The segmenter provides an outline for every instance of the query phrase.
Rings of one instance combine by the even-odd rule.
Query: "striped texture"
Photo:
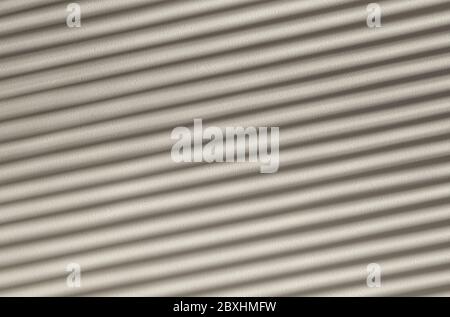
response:
[[[383,11],[381,28],[371,29],[366,26],[368,1],[354,0],[195,0],[191,1],[119,0],[79,0],[82,10],[82,28],[66,27],[66,0],[1,0],[0,5],[0,295],[46,296],[93,295],[149,296],[184,295],[275,296],[320,295],[385,296],[408,295],[450,295],[450,0],[402,0],[378,1]],[[175,164],[170,157],[172,128],[192,125],[194,118],[202,118],[206,126],[280,126],[280,172],[260,175],[257,164]],[[66,265],[73,262],[82,265],[82,288],[66,287]],[[382,288],[366,287],[366,266],[373,261],[382,266]]]

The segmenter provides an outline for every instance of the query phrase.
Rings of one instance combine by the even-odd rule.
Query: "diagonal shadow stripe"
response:
[[[50,70],[58,69],[64,67],[77,65],[90,62],[103,61],[108,58],[121,57],[127,56],[131,53],[141,53],[153,49],[153,46],[146,45],[136,49],[117,52],[115,53],[110,53],[100,56],[93,56],[88,58],[84,58],[73,62],[56,64],[52,66],[45,66],[32,71],[21,72],[16,75],[8,76],[3,77],[0,73],[0,80],[9,79],[26,75],[34,74]],[[261,48],[267,45],[263,40],[260,44],[243,46],[242,48],[238,48],[234,50],[227,50],[218,52],[214,54],[207,54],[193,57],[192,61],[210,57],[225,55],[228,53],[237,52],[241,50],[246,50],[246,48],[257,48],[257,45],[262,45]],[[167,63],[158,65],[157,68],[161,67],[179,65],[190,59],[183,59],[171,63]],[[297,14],[288,18],[280,18],[271,25],[282,23],[292,20],[293,18],[298,19]],[[248,31],[248,27],[235,29],[237,30],[231,33],[236,33]],[[285,40],[297,38],[298,34],[293,36],[285,36]],[[177,45],[178,42],[167,45],[170,46]],[[268,25],[264,25],[262,26],[256,26],[255,28],[261,28]],[[202,39],[195,39],[192,41],[202,41]],[[283,39],[280,39],[280,44],[283,43]]]
[[[328,114],[314,118],[310,118],[293,122],[290,125],[294,124],[298,126],[325,122],[329,120],[339,119],[391,109],[394,105],[397,109],[426,101],[427,102],[445,97],[450,97],[450,91],[442,91],[436,93],[419,96],[407,99],[374,105],[368,107],[350,110],[336,113]],[[440,133],[430,137],[418,138],[411,142],[397,142],[393,145],[385,145],[377,147],[373,150],[356,151],[352,153],[336,154],[330,157],[318,158],[308,162],[313,164],[308,167],[326,163],[333,163],[343,159],[353,158],[370,154],[375,154],[387,151],[397,150],[411,145],[415,146],[437,142],[449,139],[448,133]],[[79,192],[104,186],[107,186],[145,179],[152,176],[156,176],[154,171],[149,173],[140,173],[139,175],[100,182],[93,182],[89,185],[77,186],[62,190],[53,190],[50,192],[13,199],[0,202],[0,207],[9,205],[71,193]],[[288,150],[302,146],[301,142],[294,142],[294,143],[279,147],[281,151]],[[179,173],[180,169],[175,169],[171,168],[163,168],[159,170],[157,175],[164,173]],[[251,176],[255,173],[252,169],[238,176],[234,175],[231,178]],[[189,169],[205,166],[205,163],[200,165],[184,166],[181,170]],[[224,176],[220,181],[228,181],[230,177]],[[290,164],[284,163],[282,169],[289,168]],[[215,182],[208,182],[209,185],[217,183]],[[185,127],[191,123],[186,122]],[[194,180],[193,187],[197,184]],[[221,115],[221,120],[225,117]],[[305,166],[305,161],[301,166]],[[176,186],[171,189],[176,190]],[[293,106],[297,105],[294,101]],[[205,123],[209,121],[204,120]]]
[[[0,18],[2,18],[9,17],[14,15],[32,12],[36,10],[38,10],[47,9],[52,7],[56,5],[55,4],[54,2],[44,3],[41,0],[41,3],[39,4],[34,5],[26,7],[26,8],[15,10],[10,11],[6,13],[4,13],[0,11]]]
[[[434,207],[450,204],[450,196],[438,199],[430,200],[387,209],[381,209],[369,214],[352,216],[334,220],[320,222],[314,225],[306,225],[298,231],[303,233],[326,229],[353,223],[368,221],[389,216],[412,212],[423,209],[424,210]],[[289,258],[304,254],[304,247],[299,247],[292,250],[274,252],[260,256],[228,261],[217,265],[201,266],[192,270],[183,270],[175,274],[171,274],[159,276],[151,280],[146,280],[146,284],[158,283],[190,276],[194,276],[200,274],[209,274],[224,269],[228,269],[245,265],[271,261],[275,259]],[[391,252],[336,263],[327,265],[317,266],[313,268],[302,271],[301,274],[310,274],[325,271],[331,268],[339,268],[354,265],[357,263],[368,263],[375,258],[379,261],[381,259],[386,259],[424,252],[429,252],[444,248],[450,247],[450,242],[445,242],[440,244]],[[112,269],[129,268],[144,264],[148,261],[148,257],[143,257],[139,259],[128,260],[113,264],[107,265],[103,265],[94,269],[84,270],[83,274],[88,276],[97,273]],[[60,274],[56,274],[24,283],[21,283],[0,287],[0,291],[12,290],[19,288],[32,286],[59,280],[64,276]],[[285,210],[280,210],[275,213],[272,211],[266,215],[244,219],[238,219],[234,221],[225,222],[217,225],[231,225],[244,222],[250,220],[260,219],[264,217],[276,217],[280,215],[299,211],[297,207]],[[208,224],[205,228],[212,229],[216,227]],[[37,263],[27,263],[24,265],[34,265]]]
[[[185,43],[194,40],[202,39],[234,33],[244,29],[251,29],[257,27],[268,26],[278,22],[289,20],[294,20],[312,17],[326,13],[338,11],[357,6],[358,0],[350,3],[340,4],[336,6],[315,10],[298,13],[296,12],[292,14],[265,20],[260,22],[252,23],[248,23],[244,26],[234,26],[218,31],[206,31],[201,34],[164,42],[155,45],[147,46],[147,48],[156,48],[171,45],[175,43]],[[49,49],[60,48],[70,45],[77,45],[87,41],[92,42],[105,39],[105,35],[102,35],[90,37],[76,41],[71,40],[66,42],[50,45],[42,45],[30,50],[15,51],[7,54],[0,54],[0,60],[14,56],[34,53]],[[114,32],[113,34],[109,34],[108,37],[116,37],[119,35],[127,35],[136,32],[167,25],[167,23],[160,25],[151,25],[124,31]],[[217,14],[222,14],[227,11],[222,9],[208,14],[201,15],[195,15],[187,19],[174,20],[172,23],[185,22],[210,16],[212,17]],[[231,7],[228,11],[229,14],[238,9],[242,9],[246,7],[260,6],[277,0],[262,0],[254,3]],[[445,9],[441,5],[441,10]]]
[[[450,271],[450,262],[440,264],[432,265],[424,267],[411,269],[396,273],[387,274],[383,275],[383,281],[394,281],[399,279],[412,278],[416,278],[422,275],[445,271]],[[334,284],[322,287],[315,287],[296,292],[292,292],[283,294],[280,296],[309,296],[323,292],[326,292],[332,290],[340,290],[365,285],[365,279],[362,280],[358,279],[354,279],[345,283]],[[403,291],[402,293],[398,293],[395,295],[390,296],[408,296],[409,291]]]
[[[228,77],[250,72],[273,68],[291,64],[295,64],[305,57],[305,54],[298,54],[300,55],[277,61],[245,68],[246,67],[211,75],[195,77],[183,80],[145,88],[146,92],[158,91],[158,90],[176,87],[194,83],[206,81],[222,77]],[[64,84],[42,89],[41,88],[35,89],[29,92],[23,92],[18,95],[13,95],[0,98],[1,102],[12,100],[40,93],[55,91],[61,89],[70,87],[85,86],[96,82],[118,78],[131,75],[135,75],[147,72],[155,67],[149,67],[138,70],[138,71],[134,70],[117,74],[110,75],[74,83]],[[360,46],[364,45],[365,47],[378,46],[379,41],[392,41],[390,38],[371,42],[367,42],[360,44]],[[403,40],[407,39],[408,34],[401,36],[394,36],[399,40]],[[119,96],[128,95],[128,92],[119,95]],[[330,29],[327,31],[336,31],[336,29]],[[400,62],[402,57],[396,59]],[[389,64],[388,59],[384,63]],[[378,66],[366,66],[369,68]],[[355,68],[359,68],[362,66],[355,66]],[[447,26],[447,33],[450,29]],[[302,40],[297,37],[297,41]],[[338,49],[334,49],[331,51],[335,51]],[[310,33],[310,36],[315,34]],[[329,54],[324,52],[327,56]],[[309,56],[315,56],[310,54],[309,54]],[[382,62],[380,66],[383,66]],[[118,98],[116,96],[112,98]]]
[[[94,42],[99,40],[112,39],[121,36],[131,35],[137,32],[155,29],[156,28],[167,27],[181,22],[188,23],[206,18],[213,19],[216,15],[231,14],[247,8],[254,8],[263,7],[268,4],[273,3],[277,0],[259,0],[261,1],[245,2],[232,6],[209,10],[205,12],[190,14],[180,17],[172,18],[164,21],[156,22],[150,22],[146,24],[128,29],[123,29],[94,35],[75,40],[69,40],[63,41],[59,40],[55,43],[39,45],[31,49],[20,49],[0,55],[0,60],[10,58],[19,55],[32,54],[51,49],[60,48],[64,48],[67,46],[79,45],[88,42]],[[208,37],[225,33],[233,32],[240,28],[250,28],[260,24],[270,24],[270,21],[278,21],[284,18],[291,19],[295,16],[309,17],[321,14],[321,10],[310,11],[292,14],[265,20],[261,22],[253,23],[248,23],[244,26],[237,27],[233,26],[229,27],[224,30],[216,31],[205,31],[200,34],[174,40],[171,40],[149,46],[154,48],[169,45],[176,42],[194,39],[200,36]],[[341,8],[349,7],[349,4],[335,6],[337,10],[342,10]],[[98,19],[98,17],[90,18],[88,17],[82,20],[90,21]],[[52,30],[55,26],[45,27],[46,31]],[[170,5],[167,1],[163,1],[162,6]],[[6,39],[14,37],[18,35],[6,36]],[[106,54],[102,57],[111,56],[113,54]],[[131,50],[126,49],[121,52],[123,53]],[[331,10],[328,6],[324,11]],[[114,14],[120,16],[121,12]],[[44,30],[38,30],[40,34]],[[90,57],[88,60],[92,60]]]
[[[149,192],[117,199],[97,202],[78,206],[66,209],[39,215],[0,223],[0,227],[14,223],[18,223],[24,221],[30,221],[50,217],[59,216],[70,213],[81,212],[88,208],[98,208],[104,206],[133,200],[143,198],[147,198],[168,193],[180,192],[185,191],[184,187],[179,188],[172,188],[154,192]],[[350,178],[364,176],[373,175],[373,172],[378,173],[385,173],[385,171],[397,172],[402,170],[411,168],[411,164],[415,167],[434,163],[445,163],[446,155],[437,158],[425,159],[420,162],[404,162],[386,166],[386,165],[381,168],[377,168],[369,172],[358,172],[350,174]],[[243,179],[255,177],[253,174],[246,173],[238,176],[232,175],[226,179],[214,180],[210,183],[206,182],[201,182],[195,185],[191,185],[189,189],[208,187],[220,181],[221,185],[225,181],[236,182]],[[434,115],[411,120],[407,120],[408,122],[407,126],[412,122],[416,124],[425,120],[441,120],[450,117],[450,112],[447,113]],[[367,132],[372,133],[375,131],[384,131],[388,128],[384,126],[382,127],[369,128],[365,131],[361,131],[349,133],[342,133],[347,137],[351,137],[355,134],[359,136]],[[311,183],[305,184],[310,188],[315,184],[326,185],[334,181],[340,182],[348,178],[342,178],[340,176],[335,179],[316,180]],[[305,163],[300,163],[300,165],[296,164],[289,166],[283,167],[282,173],[287,173],[291,170],[297,169]],[[300,147],[306,145],[311,142],[316,145],[320,141],[324,140],[319,140],[300,142],[295,145]],[[404,126],[406,122],[389,124],[398,128]],[[337,134],[332,137],[338,139],[340,138]],[[285,185],[281,189],[286,190]],[[264,190],[264,194],[269,194],[274,192],[266,193]],[[249,193],[247,197],[252,196]],[[302,184],[300,188],[304,188]]]
[[[426,181],[417,182],[399,186],[391,186],[377,190],[371,190],[333,197],[329,199],[300,204],[296,206],[298,212],[339,204],[362,200],[379,196],[398,193],[415,190],[429,186],[434,186],[450,182],[450,176],[446,176]],[[247,237],[198,247],[179,250],[146,258],[147,261],[160,261],[175,258],[181,256],[207,252],[212,250],[263,241],[279,237],[284,237],[298,234],[299,230],[305,229],[301,226],[297,226],[292,228],[280,230],[262,234],[257,234]],[[26,262],[16,263],[4,266],[0,266],[0,271],[13,267],[17,267],[20,265],[27,265],[39,263],[45,261],[59,259],[65,256],[73,256],[81,254],[88,254],[93,253],[110,248],[115,248],[125,246],[136,243],[148,242],[157,242],[158,240],[167,238],[165,234],[159,235],[151,234],[139,239],[123,239],[119,242],[98,247],[86,248],[81,249],[76,252],[72,251],[64,254],[59,252],[58,256],[47,257],[39,259],[27,259]],[[284,211],[279,210],[280,213]]]
[[[169,4],[169,2],[164,0],[159,0],[148,3],[137,5],[130,7],[122,8],[111,11],[104,11],[87,16],[86,14],[83,14],[83,22],[90,22],[94,20],[108,16],[108,18],[112,18],[120,16],[127,14],[132,14],[137,11],[148,9],[158,9],[163,8]],[[35,27],[37,26],[32,25],[25,29],[10,32],[0,35],[0,40],[7,40],[15,37],[24,35],[35,34],[39,35],[52,30],[57,27],[65,26],[65,16],[60,22],[47,24],[46,25]],[[22,14],[28,12],[35,12],[35,10],[49,9],[53,7],[66,7],[68,3],[61,2],[63,3],[53,3],[39,7],[30,8],[30,9],[14,13],[14,15],[18,14]],[[0,19],[10,15],[0,15]],[[162,22],[161,25],[165,25]]]
[[[353,244],[371,241],[413,233],[420,231],[427,231],[448,226],[450,225],[450,219],[447,220],[431,222],[427,224],[387,231],[385,232],[385,236],[378,234],[371,234],[359,239],[355,239],[353,238],[332,243],[318,247],[311,247],[310,252],[315,252],[321,250],[331,249],[348,245],[349,243]],[[232,288],[243,287],[265,283],[272,282],[275,280],[291,278],[297,277],[303,270],[296,270],[264,276],[264,278],[252,279],[209,288],[202,289],[188,294],[170,294],[169,296],[179,297],[180,296],[197,296],[214,292],[227,290]],[[140,280],[121,284],[106,288],[99,288],[91,292],[79,292],[85,296],[99,292],[116,291],[122,289],[134,287],[148,284],[146,280]],[[375,255],[363,258],[363,260],[355,261],[350,262],[355,264],[362,263],[371,263],[366,260],[377,258],[375,259],[380,259]],[[333,286],[327,286],[324,290],[329,291]],[[389,257],[395,257],[395,253],[389,253]],[[304,293],[312,293],[318,290],[310,290]],[[303,274],[310,274],[313,272],[308,272],[304,270]],[[349,262],[340,265],[348,266]],[[365,280],[362,281],[358,280],[358,283],[364,283]],[[450,268],[447,264],[446,269],[450,269]],[[449,246],[448,241],[445,247]],[[331,269],[328,266],[325,270]],[[385,254],[383,258],[387,258]],[[343,286],[340,284],[339,288]],[[415,254],[415,248],[413,254]]]
[[[404,62],[408,60],[413,60],[413,59],[440,55],[449,52],[449,47],[444,47],[436,50],[414,53],[394,59],[386,60],[376,63],[366,64],[366,69],[386,65],[390,63]],[[148,115],[150,113],[159,112],[173,109],[173,106],[168,109],[162,108],[145,110],[124,115],[111,117],[101,120],[89,121],[76,126],[77,129],[89,127],[98,124],[109,122],[112,120],[123,119],[127,119],[135,117],[137,118],[144,115]],[[0,145],[6,143],[20,141],[32,137],[45,136],[60,132],[72,130],[75,127],[70,125],[62,128],[49,130],[39,133],[27,134],[6,139],[0,139]],[[280,108],[290,107],[295,103],[302,102],[302,98],[285,103],[277,104],[269,106],[263,106],[258,108],[258,111],[266,111],[275,107]],[[256,110],[249,111],[240,111],[227,115],[214,117],[218,119],[223,118],[235,117],[239,115],[245,115]],[[148,129],[149,134],[150,133],[164,130],[164,127],[156,129]],[[316,57],[321,54],[307,56],[307,59]],[[24,116],[25,119],[35,115]],[[36,114],[40,116],[44,116],[47,114]],[[7,122],[11,120],[7,119],[2,122]],[[16,118],[11,121],[17,120]],[[334,74],[330,74],[331,77]]]
[[[278,61],[245,68],[240,68],[236,70],[228,71],[206,76],[194,77],[189,79],[161,85],[149,88],[149,91],[171,87],[193,82],[203,81],[204,78],[209,80],[217,78],[221,76],[229,76],[263,69],[267,68],[278,67],[292,63],[298,63],[306,54],[299,54],[298,56],[282,59]],[[20,98],[34,94],[48,92],[70,87],[83,86],[101,81],[113,79],[131,75],[135,75],[147,72],[150,70],[160,69],[160,67],[143,67],[137,71],[135,70],[120,72],[120,73],[87,80],[80,82],[76,82],[72,83],[55,85],[45,88],[39,88],[13,95],[8,95],[4,97],[0,98],[0,101],[6,101],[20,97]],[[294,41],[299,41],[310,38],[315,38],[321,35],[316,32],[296,37]],[[377,46],[380,41],[385,41],[388,39],[383,39],[381,40],[365,42],[356,45],[367,47],[368,46]],[[333,31],[334,33],[340,29],[338,28],[334,28],[332,29],[327,29],[327,34]],[[273,47],[278,44],[272,41],[264,44]],[[285,38],[281,43],[292,42],[292,40],[286,41]],[[405,36],[401,36],[401,40],[405,40]],[[334,49],[331,51],[339,51],[339,49]],[[313,58],[316,58],[321,55],[317,55]],[[257,47],[259,51],[262,47]],[[342,31],[348,31],[346,28]],[[450,29],[450,28],[447,28],[447,33]],[[327,55],[330,53],[323,52]],[[399,38],[398,34],[396,37]]]
[[[295,13],[289,16],[284,16],[255,23],[251,23],[244,27],[243,26],[233,27],[223,30],[211,32],[185,38],[170,41],[137,49],[132,51],[138,51],[142,49],[154,49],[177,44],[182,44],[187,42],[205,39],[212,37],[221,36],[255,28],[267,27],[279,23],[313,17],[322,14],[336,12],[361,5],[359,0],[351,3],[340,4],[335,7],[329,7],[317,10],[309,11],[310,12]],[[419,16],[443,11],[450,8],[449,4],[443,3],[444,4],[433,5],[429,7],[420,8],[420,10],[414,9],[396,14],[385,16],[384,19],[385,23],[389,23],[395,21],[399,21],[412,18]],[[339,32],[361,27],[362,22],[355,22],[355,23],[333,28],[332,30],[328,29],[318,31],[307,35],[309,39],[315,37],[329,33],[333,34]],[[108,57],[115,56],[125,53],[123,52],[115,53],[116,54],[103,55],[97,59]],[[103,36],[96,39],[104,38]],[[66,44],[61,45],[65,46]]]
[[[373,83],[354,88],[352,88],[311,97],[304,98],[302,102],[307,102],[318,101],[330,98],[358,92],[369,91],[374,89],[378,89],[382,87],[391,86],[395,83],[397,85],[406,83],[404,81],[412,82],[429,78],[439,77],[448,75],[448,68],[436,71],[409,76],[381,82]],[[45,149],[45,152],[40,152],[22,156],[5,159],[0,162],[0,166],[33,158],[51,155],[82,148],[91,148],[102,144],[115,143],[119,141],[127,140],[133,138],[145,136],[149,136],[149,132],[145,130],[144,131],[134,132],[120,136],[115,136],[111,139],[97,141],[85,142],[86,143],[60,147],[55,149]],[[304,76],[295,79],[295,84],[318,80],[334,76],[338,74],[330,74],[330,71],[325,73],[321,73],[314,76]],[[351,72],[366,69],[366,66],[362,67],[357,66],[352,68]],[[450,47],[444,49],[445,52],[438,50],[437,54],[446,54],[450,51]],[[377,63],[376,67],[387,64],[387,60],[381,63]],[[400,62],[397,58],[395,62]]]

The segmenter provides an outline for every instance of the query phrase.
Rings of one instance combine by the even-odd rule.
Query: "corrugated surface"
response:
[[[66,27],[66,0],[4,0],[0,2],[0,295],[225,295],[242,296],[321,295],[450,295],[450,0],[419,0],[377,1],[383,11],[381,28],[371,29],[366,26],[366,0],[269,1],[237,0],[159,1],[145,0],[81,0],[82,28]],[[280,126],[280,172],[261,175],[256,164],[175,164],[170,158],[170,133],[175,126],[191,126],[194,118],[203,118],[204,124],[220,126]],[[66,284],[66,265],[73,262],[82,265],[82,288],[69,288]],[[382,288],[366,287],[367,265],[373,261],[382,267]]]

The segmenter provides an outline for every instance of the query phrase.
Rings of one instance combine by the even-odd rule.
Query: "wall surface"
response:
[[[1,0],[0,5],[0,295],[45,296],[160,296],[197,295],[223,296],[359,296],[450,295],[450,0],[375,0],[381,9],[381,27],[368,27],[368,0],[187,0],[80,0],[81,27],[66,24],[68,0]],[[203,119],[203,126],[230,127],[280,127],[280,165],[277,173],[261,174],[257,163],[175,163],[171,157],[173,128],[192,125],[195,118]],[[373,268],[380,270],[381,285],[371,285]],[[77,268],[81,269],[81,287],[77,287]]]

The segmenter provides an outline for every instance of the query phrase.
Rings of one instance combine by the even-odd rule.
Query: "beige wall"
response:
[[[201,295],[260,296],[315,295],[373,296],[384,295],[450,295],[450,0],[377,1],[382,9],[382,28],[369,28],[366,24],[368,0],[308,0],[286,1],[236,0],[155,1],[151,0],[81,0],[81,28],[66,27],[66,1],[50,0],[0,1],[0,295],[48,296],[53,295]],[[174,163],[170,156],[172,128],[190,125],[196,117],[213,126],[280,126],[280,170],[273,174],[261,174],[254,164],[220,163]],[[367,264],[378,263],[382,270],[380,289],[366,287]],[[68,288],[66,266],[72,262],[81,266],[81,288]]]

